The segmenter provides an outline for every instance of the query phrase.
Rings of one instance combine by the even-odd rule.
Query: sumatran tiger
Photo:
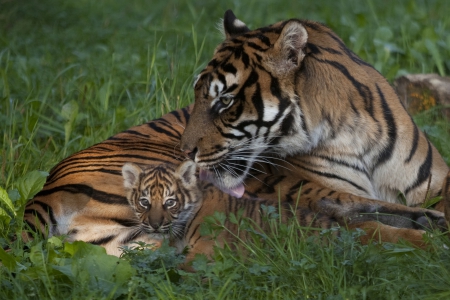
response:
[[[125,163],[129,162],[141,165],[176,164],[183,160],[184,156],[179,147],[181,135],[192,110],[191,106],[167,114],[156,120],[131,128],[104,141],[72,155],[62,161],[52,169],[42,190],[27,204],[24,219],[32,230],[43,234],[47,237],[55,235],[65,235],[69,241],[79,240],[103,246],[109,254],[121,255],[121,247],[139,241],[151,244],[160,242],[139,227],[140,223],[128,203],[123,185],[122,168]],[[429,227],[442,227],[445,222],[443,214],[435,211],[396,205],[378,201],[371,201],[352,195],[332,191],[314,182],[292,176],[268,173],[258,174],[245,180],[247,192],[245,198],[256,198],[295,203],[300,195],[299,201],[310,210],[333,219],[341,220],[345,218],[357,217],[361,214],[368,216],[375,213],[393,216],[382,222],[391,226],[418,229]],[[210,201],[209,197],[202,206],[214,210],[215,201]],[[361,227],[365,221],[372,222],[372,218],[364,219],[359,217]],[[249,200],[243,199],[241,205],[254,205]],[[24,239],[32,238],[34,233],[24,233]],[[208,190],[211,195],[215,193],[213,187],[209,186]]]
[[[416,229],[398,228],[386,225],[393,222],[397,223],[398,216],[391,214],[400,206],[387,203],[383,209],[389,208],[390,214],[384,214],[381,209],[378,214],[366,214],[360,215],[361,207],[355,206],[344,213],[326,214],[324,210],[309,205],[301,199],[293,203],[270,200],[243,198],[239,199],[223,192],[216,188],[210,183],[202,182],[196,178],[196,164],[189,159],[178,166],[171,164],[165,164],[142,167],[133,163],[127,163],[123,166],[122,171],[127,198],[139,221],[139,230],[147,234],[156,240],[169,239],[171,245],[177,248],[180,253],[187,247],[189,251],[187,257],[188,262],[194,258],[196,254],[205,254],[211,258],[214,252],[213,245],[233,245],[237,237],[246,240],[246,230],[238,230],[237,222],[231,223],[227,217],[223,225],[227,228],[214,237],[200,234],[205,217],[212,217],[218,212],[228,216],[232,213],[237,216],[251,219],[253,226],[258,230],[269,231],[269,224],[263,213],[268,211],[267,207],[272,206],[275,213],[281,214],[277,220],[285,223],[297,219],[297,224],[303,228],[307,228],[304,233],[314,232],[314,228],[330,228],[344,226],[348,228],[361,228],[367,232],[360,238],[364,244],[373,240],[378,241],[396,242],[400,239],[406,240],[418,246],[425,246],[422,237],[425,231]],[[411,213],[405,221],[404,226],[410,228],[417,228],[417,224],[412,221],[417,213],[422,214],[419,210]],[[380,201],[366,199],[361,205],[376,207]],[[353,195],[340,193],[338,198],[343,200]],[[315,202],[323,201],[327,204],[326,196]]]
[[[399,195],[404,195],[407,206],[421,206],[428,199],[440,195],[442,183],[449,169],[440,154],[415,124],[393,89],[382,75],[346,47],[341,39],[329,28],[316,22],[293,19],[257,29],[251,30],[229,10],[225,13],[223,24],[225,39],[215,50],[213,57],[194,83],[195,103],[191,117],[181,139],[181,149],[195,161],[200,169],[200,178],[209,180],[224,191],[236,196],[242,195],[244,191],[244,179],[260,172],[259,163],[271,160],[279,165],[278,174],[288,169],[287,174],[325,186],[333,190],[340,191],[367,198],[384,200],[392,203],[399,202]],[[274,161],[277,157],[285,158],[285,161]],[[443,210],[443,205],[438,204],[437,209]]]
[[[157,120],[129,129],[63,160],[51,170],[44,188],[27,204],[24,219],[30,228],[47,236],[66,235],[69,240],[80,240],[104,246],[109,254],[120,255],[120,247],[137,240],[152,244],[153,239],[136,228],[138,222],[126,199],[121,172],[124,163],[131,162],[142,165],[168,163],[177,163],[186,157],[180,149],[180,140],[189,118],[193,112],[182,141],[183,149],[196,157],[202,179],[216,177],[229,192],[244,185],[249,196],[270,200],[294,201],[300,189],[303,201],[326,215],[344,214],[348,212],[371,213],[381,210],[395,214],[391,226],[404,227],[403,220],[412,216],[413,221],[425,226],[429,218],[431,223],[440,225],[445,221],[441,213],[427,210],[413,211],[405,206],[395,206],[394,210],[387,203],[369,202],[361,197],[383,199],[394,202],[392,189],[401,191],[406,195],[410,206],[423,201],[428,181],[430,197],[438,194],[437,182],[447,168],[434,148],[412,122],[383,78],[369,66],[352,54],[330,30],[318,23],[294,21],[285,22],[255,31],[250,31],[228,11],[224,20],[227,39],[216,51],[216,56],[198,78],[196,85],[196,100],[194,113],[191,106],[170,113]],[[284,185],[287,179],[295,179],[297,183],[292,185],[281,192],[274,187]],[[272,153],[291,155],[284,161],[267,155]],[[350,193],[348,197],[340,198],[337,191]],[[255,169],[266,170],[259,174]]]

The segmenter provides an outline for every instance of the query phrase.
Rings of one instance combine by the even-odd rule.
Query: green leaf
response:
[[[235,214],[234,213],[230,213],[229,216],[229,220],[232,224],[236,224],[237,226],[238,222],[238,221]]]
[[[11,201],[14,203],[19,200],[21,199],[21,198],[20,194],[16,188],[8,191],[8,195]]]
[[[115,256],[107,255],[105,249],[102,247],[77,241],[72,243],[65,242],[64,246],[64,250],[73,255],[73,259],[71,260],[72,272],[78,283],[88,284],[91,290],[100,290],[104,296],[108,296],[125,294],[128,290],[127,285],[129,281],[134,274],[135,270],[133,269],[128,261],[119,258]],[[57,269],[67,275],[69,274],[68,270],[63,268]]]
[[[3,229],[2,230],[8,226],[12,218],[16,215],[13,204],[9,197],[8,193],[4,189],[0,187],[0,229]]]
[[[47,172],[35,170],[28,173],[24,176],[19,179],[17,188],[21,196],[22,204],[25,204],[27,200],[31,199],[35,194],[41,190],[45,182],[48,175]]]
[[[224,213],[222,212],[215,211],[213,215],[217,222],[222,226],[226,225],[225,224],[226,217]]]
[[[7,209],[11,213],[15,216],[14,207],[10,198],[9,197],[9,196],[5,189],[4,189],[0,187],[0,208]]]
[[[0,248],[0,259],[3,265],[10,271],[14,271],[16,267],[17,263],[17,262],[13,256],[9,254],[1,247]]]

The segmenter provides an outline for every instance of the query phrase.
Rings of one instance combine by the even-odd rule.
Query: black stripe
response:
[[[349,49],[348,49],[341,39],[334,34],[336,33],[330,32],[326,33],[336,42],[338,43],[340,47],[347,55],[352,61],[360,65],[363,65],[369,67],[378,73],[380,73],[375,69],[369,64],[360,58],[353,52]]]
[[[99,239],[97,239],[90,241],[86,241],[89,243],[96,245],[103,245],[108,243],[113,240],[116,236],[114,235],[110,235]]]
[[[122,239],[121,243],[123,244],[127,244],[134,240],[143,233],[140,229],[138,229],[131,232],[123,239]]]
[[[152,122],[153,123],[148,123],[148,126],[154,130],[159,133],[164,134],[170,137],[178,139],[179,137],[178,135],[174,135],[174,134],[162,128],[158,127],[158,125]]]
[[[183,114],[186,121],[186,125],[188,121],[189,121],[190,117],[190,115],[188,111],[187,107],[186,107],[182,109]]]
[[[34,204],[38,205],[43,208],[42,209],[48,213],[51,223],[52,227],[57,225],[57,221],[56,221],[52,207],[45,203],[43,203],[39,201],[33,201],[33,205]]]
[[[227,73],[235,74],[237,73],[237,69],[232,65],[234,64],[228,63],[227,63],[222,66],[222,70]]]
[[[374,169],[375,169],[382,164],[389,160],[392,156],[392,155],[397,137],[397,130],[394,117],[392,111],[389,107],[384,95],[377,84],[377,89],[381,102],[382,109],[384,118],[386,122],[388,139],[388,143],[381,152],[378,159],[374,165]]]
[[[35,197],[42,197],[50,195],[54,193],[61,192],[61,191],[66,192],[73,194],[83,194],[87,196],[91,199],[105,204],[124,205],[128,206],[129,204],[126,197],[120,195],[107,193],[105,192],[99,191],[87,185],[81,184],[66,184],[68,185],[63,185],[55,188],[44,190],[38,193]]]
[[[309,188],[307,189],[303,191],[302,190],[302,195],[308,195],[312,190],[312,188]]]
[[[364,174],[368,177],[366,178],[370,178],[370,176],[368,172],[366,170],[354,165],[350,164],[345,161],[334,158],[321,155],[317,155],[311,154],[312,156],[325,160],[334,164],[339,164],[339,165],[347,167]]]
[[[178,121],[183,123],[183,122],[179,113],[176,109],[175,111],[170,112],[170,114],[172,114]]]
[[[110,220],[115,222],[125,227],[133,227],[138,225],[141,223],[137,220],[131,219],[123,219],[111,218]]]
[[[36,227],[35,224],[31,223],[27,220],[25,220],[26,226],[28,226],[29,230],[35,233],[39,233],[46,234],[42,232],[41,231],[41,230]],[[26,232],[27,236],[30,236],[28,232]],[[43,222],[40,223],[45,225],[45,223],[41,223]],[[26,210],[25,213],[27,213]],[[31,214],[33,214],[32,211]]]
[[[408,157],[405,161],[405,163],[409,163],[416,152],[417,150],[419,138],[419,131],[417,126],[413,123],[412,118],[411,121],[413,124],[414,129],[413,136],[412,147],[410,153]]]
[[[251,48],[252,48],[258,51],[263,51],[263,52],[267,50],[267,48],[265,48],[265,49],[255,43],[251,42],[247,42],[246,44]]]
[[[34,219],[37,218],[40,224],[44,226],[48,225],[42,214],[37,211],[33,209],[25,209],[24,214],[24,216],[29,215],[33,216],[32,217],[30,221],[26,220],[26,221],[30,226],[30,228],[32,224],[32,228],[31,229],[36,232],[40,232],[41,230],[36,227],[31,221],[32,220],[33,222],[37,220]]]
[[[100,161],[104,159],[108,160],[107,164],[109,164],[112,158],[124,158],[128,161],[132,158],[147,160],[151,159],[153,160],[168,161],[161,158],[132,154],[122,154],[125,152],[121,152],[118,154],[111,154],[105,155],[104,150],[98,153],[94,151],[92,155],[86,155],[91,151],[84,151],[84,153],[79,153],[69,157],[57,165],[52,169],[48,178],[47,179],[47,185],[49,182],[56,181],[55,176],[59,175],[58,178],[64,177],[67,173],[60,174],[62,169],[65,173],[69,168],[69,166],[74,165],[73,167],[78,168],[80,164],[85,163],[89,164],[89,161]],[[173,145],[160,145],[150,144],[143,143],[143,147],[137,148],[135,144],[132,149],[137,150],[141,149],[146,152],[153,155],[157,154],[162,156],[168,157],[167,153],[173,153],[173,151],[167,151],[169,150],[173,150]],[[172,158],[176,159],[179,155],[173,154]],[[92,149],[86,149],[89,150],[94,150]]]
[[[353,77],[345,66],[337,62],[328,60],[324,60],[314,57],[318,62],[325,63],[339,70],[352,84],[356,89],[363,100],[365,104],[365,109],[374,120],[377,121],[374,114],[373,99],[372,93],[368,86],[365,85],[358,81]]]
[[[310,172],[324,177],[331,178],[339,180],[344,181],[350,184],[356,188],[368,194],[368,193],[364,188],[349,180],[345,178],[339,176],[335,174],[323,172],[315,170],[310,169],[303,166],[298,165],[296,166]]]
[[[423,163],[419,168],[416,180],[412,185],[405,190],[404,194],[406,195],[412,190],[420,185],[424,182],[429,178],[432,165],[432,149],[431,145],[429,141],[427,141],[428,145],[427,157]]]
[[[134,135],[143,137],[145,138],[150,136],[148,134],[144,134],[134,130],[126,130],[120,133],[125,133]],[[111,140],[114,136],[110,138]]]

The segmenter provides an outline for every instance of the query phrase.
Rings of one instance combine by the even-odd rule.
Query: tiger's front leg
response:
[[[340,224],[364,224],[364,222],[378,221],[383,224],[399,228],[421,229],[431,229],[438,228],[441,230],[447,230],[447,223],[444,214],[438,211],[420,208],[409,207],[404,205],[385,202],[366,198],[347,193],[339,192],[333,190],[322,186],[314,182],[282,175],[259,175],[246,182],[246,196],[285,201],[290,203],[294,206],[303,206],[315,212],[323,214],[335,219]]]

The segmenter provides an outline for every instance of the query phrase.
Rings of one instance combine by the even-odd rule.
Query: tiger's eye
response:
[[[140,198],[139,201],[139,203],[142,207],[147,208],[149,205],[149,200],[146,198]]]
[[[231,103],[232,99],[231,97],[221,97],[220,100],[221,101],[223,105],[229,105]]]
[[[174,207],[176,205],[177,201],[174,199],[169,199],[165,202],[165,206],[168,208]]]

